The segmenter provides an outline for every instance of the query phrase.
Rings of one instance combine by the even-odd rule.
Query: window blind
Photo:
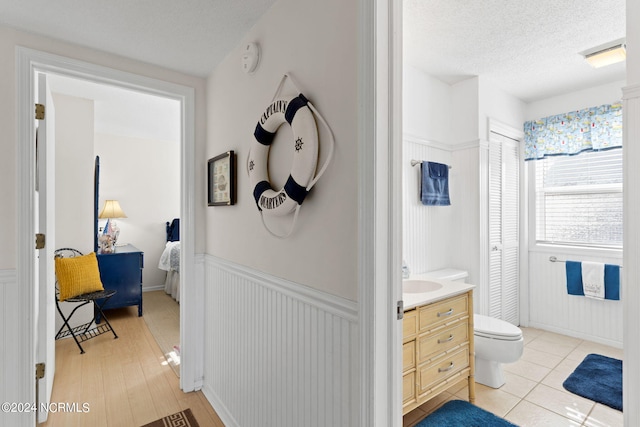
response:
[[[575,156],[559,156],[549,157],[535,162],[536,174],[536,238],[538,242],[578,245],[613,247],[622,247],[623,226],[622,161],[622,148],[607,151],[585,152]]]

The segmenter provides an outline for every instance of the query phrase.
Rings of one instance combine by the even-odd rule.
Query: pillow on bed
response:
[[[83,294],[103,290],[103,285],[100,278],[96,254],[93,252],[87,255],[68,258],[55,258],[55,268],[59,289],[59,300],[62,301]]]

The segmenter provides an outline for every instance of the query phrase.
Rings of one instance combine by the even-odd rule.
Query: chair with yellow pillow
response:
[[[114,334],[114,339],[118,337],[103,312],[102,307],[117,291],[113,290],[105,290],[102,284],[96,256],[94,252],[84,256],[79,250],[68,248],[63,248],[55,251],[56,293],[56,307],[63,320],[63,324],[56,335],[56,339],[72,336],[79,348],[82,355],[84,351],[80,343],[110,331]],[[79,308],[92,303],[94,318],[89,322],[72,328],[69,321]],[[80,303],[66,317],[60,307],[60,302]],[[96,324],[96,318],[105,320],[103,324]]]

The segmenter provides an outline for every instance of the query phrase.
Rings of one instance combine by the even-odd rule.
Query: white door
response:
[[[36,232],[46,235],[46,241],[44,249],[36,250],[36,275],[38,285],[36,335],[36,363],[45,363],[45,376],[39,382],[38,399],[40,403],[50,403],[55,369],[55,278],[53,255],[55,248],[55,173],[54,169],[55,161],[55,118],[52,97],[47,85],[47,76],[43,74],[38,74],[38,104],[44,105],[45,113],[45,118],[37,121],[37,151]],[[44,422],[49,414],[44,411],[38,413],[38,422]]]
[[[489,277],[488,315],[519,325],[519,168],[519,153],[518,142],[499,134],[491,132],[489,144]]]

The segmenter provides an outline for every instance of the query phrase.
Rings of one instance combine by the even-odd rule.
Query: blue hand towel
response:
[[[604,280],[605,284],[605,299],[616,300],[620,300],[620,267],[616,265],[605,264]]]
[[[573,295],[577,295],[584,296],[583,288],[582,283],[582,268],[580,262],[572,261],[566,261],[566,270],[567,290],[568,294]]]
[[[448,206],[451,204],[449,194],[448,175],[449,169],[448,165],[434,162],[422,162],[421,167],[421,201],[423,205],[440,206]]]
[[[566,269],[567,291],[569,295],[575,295],[584,296],[582,281],[582,269],[581,262],[571,261],[566,261]],[[605,282],[605,299],[614,300],[620,300],[620,283],[619,266],[613,265],[605,264],[604,278]]]

